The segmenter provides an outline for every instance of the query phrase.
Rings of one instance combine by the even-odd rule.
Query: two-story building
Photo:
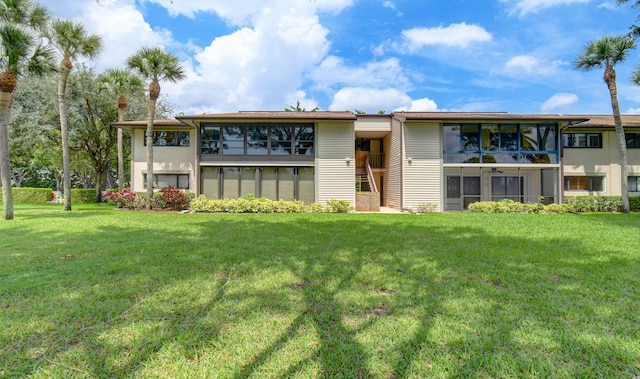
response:
[[[258,197],[323,203],[330,199],[343,199],[357,205],[357,194],[375,194],[376,203],[390,208],[413,209],[428,204],[439,211],[462,211],[475,201],[509,199],[524,202],[561,202],[564,196],[588,194],[620,195],[620,173],[617,143],[612,116],[510,114],[506,113],[400,112],[383,115],[357,115],[350,112],[238,112],[233,113],[180,116],[173,120],[156,120],[154,126],[154,180],[158,188],[170,185],[214,198],[236,198],[250,193]],[[131,175],[130,186],[134,191],[144,191],[146,183],[146,120],[113,124],[132,133]],[[640,191],[640,116],[623,116],[629,149],[630,191]]]

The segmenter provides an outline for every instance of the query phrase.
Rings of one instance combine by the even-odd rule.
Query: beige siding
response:
[[[387,132],[391,131],[390,116],[385,117],[373,116],[369,116],[363,115],[358,117],[358,119],[355,123],[355,132]]]
[[[347,200],[355,206],[355,146],[354,142],[355,136],[353,123],[318,123],[316,129],[316,175],[317,191],[316,198],[318,202],[323,203],[331,199]]]
[[[389,149],[386,153],[387,160],[386,165],[388,168],[388,174],[386,180],[386,205],[389,207],[399,209],[402,207],[402,158],[402,122],[394,118],[392,121],[392,128],[391,135],[385,139],[385,147]]]
[[[197,139],[195,129],[190,130],[190,147],[184,147],[171,146],[161,147],[154,147],[154,174],[189,174],[189,187],[191,191],[195,191],[196,187],[195,162]],[[144,129],[134,129],[132,139],[132,158],[130,187],[135,191],[145,191],[144,175],[146,172],[146,147],[144,144]]]
[[[595,132],[602,133],[602,148],[564,148],[563,168],[564,176],[605,176],[605,190],[601,192],[577,191],[565,191],[564,196],[595,195],[621,195],[621,171],[618,163],[619,157],[617,138],[615,132],[610,130],[602,131],[585,130],[585,132]],[[630,153],[628,159],[630,171],[632,162]],[[571,132],[579,133],[579,130],[571,130]]]
[[[436,205],[436,210],[441,211],[442,193],[442,182],[441,136],[440,138],[441,128],[439,123],[412,123],[405,123],[404,142],[405,146],[404,163],[404,208],[415,209],[421,203],[430,203]]]

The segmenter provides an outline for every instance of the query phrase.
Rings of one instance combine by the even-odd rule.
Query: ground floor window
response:
[[[454,176],[446,176],[446,196],[448,207],[452,210],[464,210],[468,209],[469,204],[480,201],[481,187],[481,181],[479,176]]]
[[[564,181],[566,191],[605,191],[605,178],[602,176],[565,176]]]
[[[523,199],[524,182],[523,177],[513,176],[495,176],[491,178],[491,187],[492,201],[499,201],[503,199],[509,199],[518,202],[524,202]]]
[[[640,192],[640,176],[628,176],[628,192]]]
[[[189,174],[166,174],[154,174],[154,188],[160,189],[164,187],[173,187],[178,189],[187,190],[189,189]],[[147,175],[143,173],[143,178],[144,188],[146,188],[147,180]]]
[[[274,200],[301,200],[308,204],[315,202],[315,172],[313,167],[202,167],[201,172],[201,193],[210,198],[236,198],[252,194],[257,197],[262,197]]]

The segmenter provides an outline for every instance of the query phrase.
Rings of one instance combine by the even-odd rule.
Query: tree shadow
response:
[[[61,249],[52,247],[54,259],[34,264],[32,269],[3,275],[7,282],[6,319],[25,324],[37,319],[51,325],[79,324],[73,328],[24,329],[24,337],[4,338],[6,349],[0,351],[8,375],[59,371],[69,373],[68,367],[81,367],[86,375],[98,377],[119,377],[135,375],[155,364],[166,349],[173,348],[181,358],[194,359],[192,375],[198,370],[196,356],[204,350],[217,352],[225,346],[220,340],[232,325],[252,323],[252,315],[287,316],[275,331],[258,324],[255,333],[264,335],[265,345],[251,347],[241,356],[227,359],[228,377],[241,378],[261,376],[271,360],[301,335],[303,327],[313,327],[311,351],[271,374],[282,378],[304,374],[313,363],[319,377],[381,377],[404,378],[420,376],[541,376],[638,373],[627,348],[612,343],[633,327],[617,328],[615,323],[639,321],[633,302],[608,299],[598,288],[616,281],[621,266],[637,273],[639,262],[620,253],[588,251],[574,236],[545,240],[520,237],[507,241],[470,222],[463,226],[447,226],[440,215],[422,216],[419,223],[405,215],[375,218],[363,215],[159,215],[153,228],[134,222],[94,231],[90,237],[66,236],[73,241],[89,241],[105,249],[87,254],[86,246],[76,245],[63,248],[72,258],[60,259]],[[542,333],[555,346],[557,361],[547,363],[544,348],[521,338],[528,330]],[[51,313],[27,317],[30,302],[47,295],[56,307]],[[25,230],[23,240],[57,247],[56,237],[37,230]],[[585,342],[582,333],[597,333],[601,327],[616,337],[595,345]],[[272,289],[257,276],[271,272],[287,273]],[[630,298],[638,294],[638,283],[627,274]],[[148,325],[132,337],[123,337],[135,323]],[[561,258],[546,253],[559,245],[568,247]],[[447,324],[460,330],[458,339],[444,334]],[[28,285],[49,278],[53,281],[47,288]],[[385,328],[409,326],[395,335]],[[72,274],[79,271],[85,273],[80,283]],[[16,358],[16,354],[32,354],[27,360]],[[468,312],[468,320],[460,319],[460,312]],[[602,265],[603,253],[612,258]],[[42,356],[28,352],[43,349]],[[511,367],[500,372],[506,361]]]

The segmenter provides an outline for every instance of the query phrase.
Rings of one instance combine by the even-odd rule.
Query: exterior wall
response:
[[[153,154],[154,166],[154,174],[189,174],[189,185],[190,191],[196,191],[196,183],[195,162],[197,143],[197,138],[195,129],[189,130],[190,136],[190,142],[189,147],[168,146],[164,147],[154,147]],[[145,186],[144,175],[147,169],[146,148],[144,144],[144,139],[145,129],[134,129],[132,134],[131,171],[131,179],[130,186],[134,191],[141,192],[145,191]],[[157,128],[154,130],[176,130],[174,129],[167,129]]]
[[[435,204],[437,212],[442,210],[442,162],[441,127],[440,123],[413,122],[405,123],[404,146],[405,144],[403,182],[404,202],[403,208],[416,209],[420,203],[428,203]]]
[[[391,126],[389,120],[391,116],[388,115],[384,117],[378,116],[372,116],[362,115],[358,117],[355,123],[355,132],[391,132]]]
[[[596,195],[621,196],[621,169],[619,163],[619,153],[617,137],[614,130],[581,130],[573,129],[569,132],[592,132],[602,133],[602,148],[564,148],[564,160],[563,164],[564,176],[605,176],[605,190],[601,192],[579,191],[564,191],[564,196]],[[640,176],[640,149],[627,149],[627,157],[629,173],[630,176]]]
[[[402,121],[394,118],[391,124],[391,135],[385,139],[384,144],[386,150],[385,155],[387,160],[386,165],[388,172],[385,185],[386,189],[386,205],[389,207],[399,209],[402,207],[402,167],[403,163],[402,144],[403,126]]]
[[[355,132],[353,123],[325,122],[316,123],[316,201],[324,204],[328,200],[333,199],[346,200],[355,205]]]

